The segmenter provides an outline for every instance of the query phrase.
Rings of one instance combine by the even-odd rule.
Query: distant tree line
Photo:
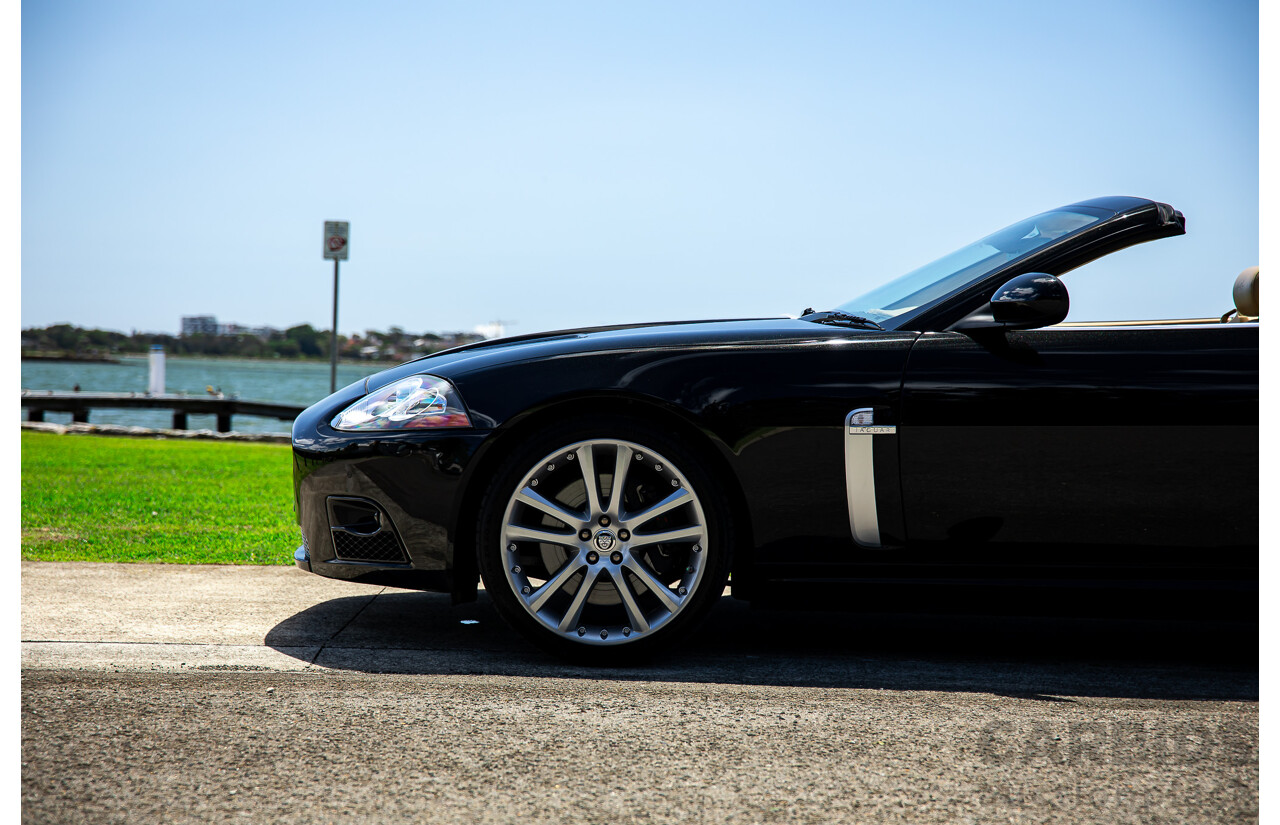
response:
[[[128,335],[112,330],[86,329],[66,323],[43,328],[33,327],[22,330],[22,355],[86,358],[103,358],[147,354],[152,345],[162,345],[169,355],[220,356],[254,358],[328,359],[330,352],[330,332],[304,324],[272,331],[267,335],[240,333],[232,335],[197,334],[176,336],[171,334],[134,332]],[[394,325],[388,331],[368,330],[362,335],[339,336],[339,358],[354,359],[402,360],[482,339],[475,333],[423,333],[415,336]]]

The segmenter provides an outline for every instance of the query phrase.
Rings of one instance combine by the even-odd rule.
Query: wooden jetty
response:
[[[211,414],[216,416],[217,432],[231,432],[232,415],[243,415],[273,418],[292,422],[305,407],[223,397],[136,393],[23,390],[21,400],[29,421],[43,421],[46,412],[70,412],[74,422],[88,423],[91,409],[173,409],[173,429],[188,430],[188,414]]]

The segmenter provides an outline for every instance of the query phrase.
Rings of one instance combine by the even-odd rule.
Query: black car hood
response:
[[[494,366],[582,353],[680,348],[766,347],[785,343],[818,342],[839,338],[886,335],[880,331],[833,327],[786,317],[757,319],[680,321],[577,328],[488,340],[443,351],[402,364],[371,376],[366,381],[365,390],[369,391],[407,376],[428,373],[446,378],[460,377]]]

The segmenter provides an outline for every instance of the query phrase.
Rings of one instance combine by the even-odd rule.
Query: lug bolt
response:
[[[535,478],[530,481],[530,487],[534,487],[538,486],[539,482],[539,480]]]
[[[679,487],[680,483],[678,479],[672,479],[670,484],[674,487]]]
[[[623,541],[629,540],[630,536],[629,530],[624,529],[618,530],[618,538]]]
[[[630,627],[624,627],[622,631],[624,636],[625,637],[629,637],[632,631]]]
[[[555,467],[554,463],[547,465],[547,471],[549,472],[554,471]]]
[[[566,455],[566,460],[570,461],[575,460],[575,456],[576,457],[574,453],[570,453]]]
[[[580,626],[577,630],[578,635],[581,637],[581,636],[585,636],[586,631],[585,627]]]
[[[702,551],[702,547],[699,545],[695,544],[692,549],[694,553],[699,553]]]
[[[683,596],[687,595],[687,588],[683,586],[678,588],[678,595]]]
[[[608,516],[601,516],[598,521],[601,527],[606,527],[612,522]]]
[[[589,564],[595,564],[598,562],[599,558],[598,554],[594,551],[592,551],[587,554],[586,559]]]
[[[507,546],[508,551],[513,552],[517,551],[517,545],[514,543],[512,543]]]
[[[600,638],[603,640],[608,638],[608,631],[603,629],[600,632]]]
[[[643,461],[644,458],[642,454],[636,452],[635,456],[635,460],[638,461]]]
[[[579,537],[583,542],[590,540],[591,534],[588,529],[584,529],[579,533]]]
[[[620,564],[623,558],[622,554],[616,551],[610,555],[610,560],[615,564]]]
[[[521,567],[517,565],[512,567],[512,573],[515,574],[520,574],[522,569]]]
[[[522,587],[522,594],[529,595],[532,591],[531,586],[526,585]]]
[[[663,465],[659,464],[655,464],[654,469],[660,473],[663,469]]]

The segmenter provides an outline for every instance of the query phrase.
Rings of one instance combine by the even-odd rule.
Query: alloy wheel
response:
[[[595,439],[570,444],[544,457],[519,481],[507,504],[500,533],[506,579],[524,610],[547,630],[565,639],[592,645],[621,645],[652,635],[682,612],[706,578],[707,521],[697,494],[681,471],[659,453],[631,441]]]

